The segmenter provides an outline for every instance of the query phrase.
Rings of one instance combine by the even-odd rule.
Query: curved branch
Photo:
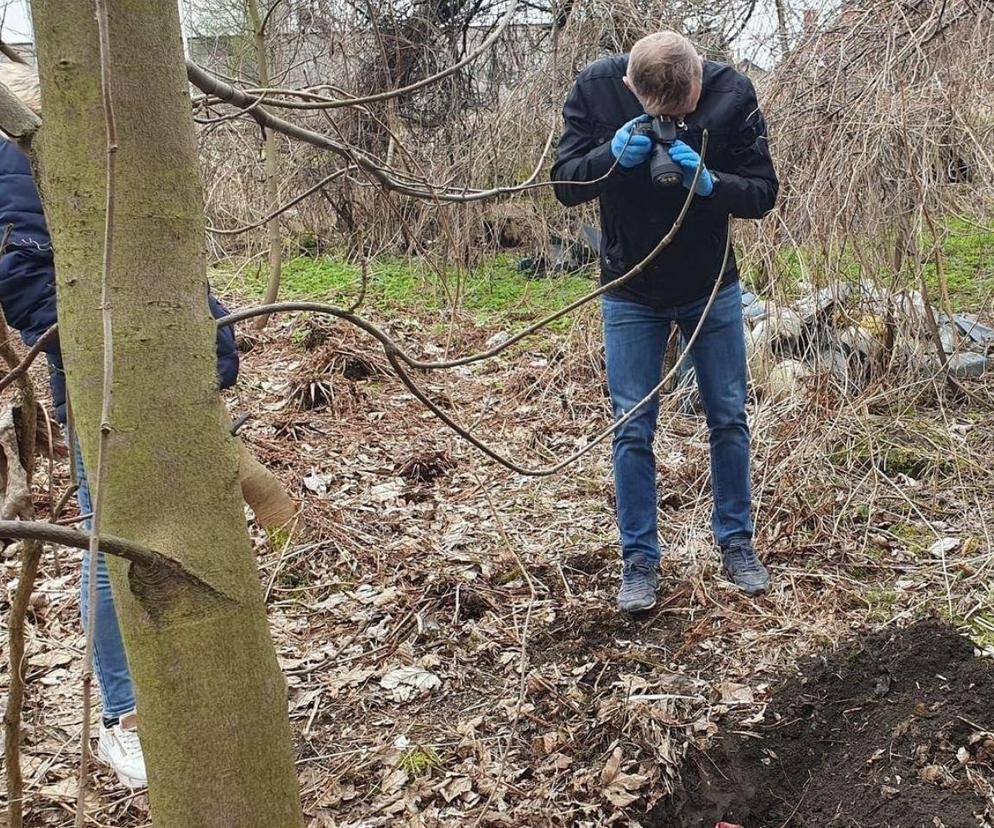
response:
[[[550,466],[528,467],[506,458],[459,423],[432,401],[410,376],[404,366],[417,367],[414,360],[403,353],[390,337],[370,322],[341,309],[319,303],[295,302],[282,303],[240,312],[218,320],[218,326],[222,327],[240,319],[287,310],[299,310],[334,316],[349,321],[368,333],[380,342],[393,369],[406,388],[440,420],[458,435],[489,457],[510,470],[523,475],[537,477],[550,476],[577,461],[634,417],[636,413],[653,400],[680,367],[696,341],[721,286],[731,247],[731,232],[726,235],[725,252],[710,297],[688,342],[670,370],[650,392],[622,417],[602,430],[583,448]]]
[[[677,372],[695,343],[722,284],[722,278],[731,247],[731,236],[727,236],[724,256],[707,303],[690,338],[671,368],[655,387],[620,418],[600,431],[581,449],[551,465],[545,466],[524,466],[507,458],[478,438],[432,401],[407,373],[394,354],[387,353],[388,359],[404,386],[439,419],[453,431],[487,456],[506,468],[519,474],[532,477],[545,477],[553,475],[576,462],[631,420],[637,413],[654,399]]]
[[[469,203],[502,197],[553,185],[551,181],[534,182],[539,166],[526,184],[480,190],[451,187],[438,187],[426,182],[423,188],[408,184],[399,178],[395,171],[382,165],[364,152],[335,140],[329,136],[307,129],[274,115],[263,107],[257,105],[257,100],[243,91],[225,82],[188,60],[186,64],[188,79],[194,86],[226,103],[241,108],[262,127],[276,131],[320,149],[332,152],[346,159],[368,174],[383,188],[408,196],[437,202],[454,203]],[[584,186],[593,186],[603,181],[612,174],[617,165],[617,160],[603,177],[590,181],[569,182]],[[551,132],[546,145],[546,153],[551,143]]]
[[[403,352],[387,334],[367,320],[343,309],[321,303],[299,302],[280,303],[238,312],[216,321],[219,328],[243,319],[285,310],[300,310],[334,316],[350,322],[371,335],[380,342],[393,369],[406,388],[440,420],[457,434],[489,457],[510,470],[523,475],[538,477],[550,476],[577,461],[630,420],[659,393],[675,374],[695,343],[721,286],[722,279],[731,249],[731,231],[728,227],[724,255],[709,299],[686,346],[660,383],[622,417],[598,433],[584,448],[549,466],[527,467],[505,457],[478,438],[433,402],[408,374],[403,364],[415,368],[426,365],[428,370],[482,360],[499,352],[523,337],[507,342],[488,352],[448,363],[421,363]],[[651,253],[625,276],[593,292],[522,333],[526,335],[576,307],[598,296],[641,271],[672,240],[689,205],[701,170],[701,164],[695,174],[684,209],[669,232]]]
[[[282,0],[274,0],[270,8],[261,23],[259,30],[260,32],[265,33],[270,20],[274,13],[282,2]]]
[[[606,293],[619,288],[640,274],[673,240],[681,228],[693,200],[697,182],[703,168],[703,161],[708,145],[708,133],[705,129],[702,138],[701,161],[695,174],[680,212],[669,230],[650,253],[621,277],[597,288],[561,309],[536,322],[502,343],[486,351],[453,360],[443,361],[423,361],[410,356],[385,332],[371,322],[349,311],[330,304],[315,302],[286,302],[241,310],[217,320],[218,328],[223,327],[255,317],[283,311],[307,311],[336,317],[352,323],[380,342],[388,356],[392,354],[409,367],[418,370],[438,370],[464,366],[491,358],[562,317]]]

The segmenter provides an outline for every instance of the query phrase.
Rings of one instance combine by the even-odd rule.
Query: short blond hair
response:
[[[702,63],[695,47],[687,38],[674,31],[664,31],[643,37],[633,47],[630,53],[627,74],[633,90],[643,103],[664,111],[678,112],[686,106],[695,88],[700,86],[702,79]]]
[[[39,81],[37,73],[33,67],[23,64],[12,62],[2,62],[0,66],[0,82],[4,85],[37,115],[41,115],[41,102]]]

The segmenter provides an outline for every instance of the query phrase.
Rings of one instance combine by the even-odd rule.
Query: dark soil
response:
[[[992,802],[979,792],[994,780],[994,662],[974,657],[973,645],[948,626],[929,620],[905,629],[876,634],[833,655],[801,665],[801,676],[774,694],[760,726],[731,726],[707,755],[692,756],[685,771],[683,790],[648,813],[644,824],[656,828],[711,828],[721,819],[750,828],[971,828],[992,824]],[[740,734],[745,729],[761,735],[759,739]]]

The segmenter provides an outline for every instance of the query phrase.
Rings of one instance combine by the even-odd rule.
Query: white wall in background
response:
[[[14,42],[28,42],[32,40],[28,0],[0,0],[0,38],[5,41]]]

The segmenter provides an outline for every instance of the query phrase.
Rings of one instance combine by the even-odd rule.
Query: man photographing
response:
[[[699,163],[704,130],[709,136],[694,198],[682,226],[673,239],[640,273],[603,296],[607,378],[615,419],[620,419],[660,383],[665,348],[673,325],[678,325],[686,340],[701,323],[691,354],[709,430],[713,500],[712,526],[726,576],[750,596],[767,592],[770,577],[754,552],[749,463],[750,438],[746,415],[747,369],[738,272],[734,254],[730,253],[723,271],[729,216],[758,219],[773,208],[779,186],[768,148],[766,125],[750,80],[730,67],[702,59],[689,41],[675,32],[662,32],[640,39],[629,54],[602,58],[581,71],[564,106],[564,128],[552,174],[558,199],[569,207],[599,198],[602,231],[601,276],[604,285],[618,280],[647,257],[672,226],[685,201]],[[616,431],[612,447],[617,509],[623,556],[623,577],[617,605],[625,612],[643,611],[655,606],[660,551],[657,528],[656,468],[653,447],[659,400],[654,398]],[[704,312],[718,277],[722,283],[706,316]]]

